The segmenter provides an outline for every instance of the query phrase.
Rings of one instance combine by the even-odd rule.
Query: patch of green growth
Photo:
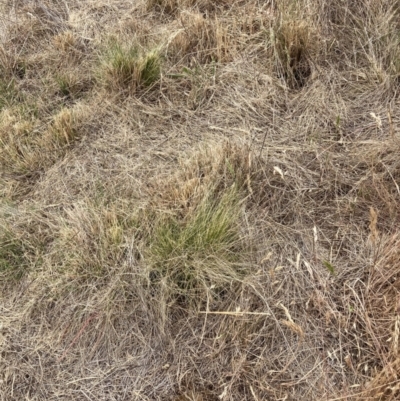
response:
[[[71,95],[72,91],[72,86],[69,77],[65,76],[59,76],[55,78],[58,85],[61,95],[68,97]]]
[[[149,87],[159,79],[161,71],[161,57],[158,50],[144,51],[137,46],[132,44],[128,45],[123,45],[115,41],[111,41],[101,58],[101,63],[100,78],[110,89],[122,90],[126,89],[130,91],[134,91],[141,87]]]
[[[239,229],[240,211],[239,193],[234,186],[219,197],[214,198],[212,193],[205,197],[196,209],[183,218],[168,216],[158,221],[155,231],[151,238],[151,243],[149,247],[149,256],[154,267],[153,276],[165,284],[171,294],[172,298],[184,297],[186,301],[197,303],[210,288],[218,288],[231,282],[242,278],[245,272],[241,263],[244,248]]]
[[[139,77],[140,77],[139,82],[146,86],[150,86],[159,79],[161,70],[161,59],[158,51],[153,51],[146,53],[142,58],[139,64],[139,68],[140,72]]]
[[[27,263],[25,255],[26,250],[23,241],[12,233],[12,232],[6,229],[2,228],[2,233],[0,237],[0,278],[5,278],[17,280],[22,277],[27,267]]]
[[[335,275],[335,269],[333,265],[329,262],[325,260],[324,259],[323,264],[327,269],[330,273],[330,274]]]
[[[9,81],[4,80],[0,76],[0,112],[3,108],[10,107],[17,99],[17,95],[18,95],[17,91],[15,87],[15,82],[13,78]]]
[[[58,93],[65,98],[75,98],[80,97],[83,93],[88,91],[92,85],[92,82],[90,76],[84,76],[86,77],[79,76],[79,74],[72,71],[56,75],[55,79],[58,89]]]

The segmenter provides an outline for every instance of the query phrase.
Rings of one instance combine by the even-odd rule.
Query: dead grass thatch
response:
[[[327,2],[316,0],[297,2],[170,0],[67,2],[45,0],[0,3],[0,400],[159,400],[167,401],[316,400],[396,400],[400,398],[399,319],[400,222],[399,55],[399,1],[380,0]]]

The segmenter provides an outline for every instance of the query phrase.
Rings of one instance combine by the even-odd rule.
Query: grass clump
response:
[[[56,81],[59,87],[60,92],[63,96],[68,97],[73,93],[75,85],[74,78],[72,75],[70,76],[63,75],[65,76],[60,76],[56,77]]]
[[[12,232],[4,227],[0,227],[3,231],[0,237],[0,279],[20,279],[22,276],[26,267],[25,249],[23,241],[12,233]]]
[[[15,82],[13,79],[7,82],[7,81],[1,78],[0,79],[0,113],[3,108],[5,108],[11,106],[15,101],[18,97],[18,95],[17,91],[15,87]]]
[[[271,39],[273,44],[276,61],[276,66],[278,75],[284,78],[288,85],[292,88],[302,87],[311,73],[309,61],[309,57],[315,46],[316,37],[312,35],[312,31],[310,25],[304,20],[289,19],[288,21],[284,21],[271,31]]]
[[[63,108],[55,115],[50,123],[45,129],[40,127],[40,121],[31,114],[24,112],[23,108],[16,108],[16,107],[4,109],[0,114],[0,164],[2,171],[11,176],[18,177],[35,175],[38,171],[53,164],[55,161],[65,153],[65,147],[71,144],[79,136],[79,129],[82,118],[81,109],[77,108]]]
[[[60,51],[67,53],[71,50],[77,47],[77,39],[74,34],[70,31],[65,31],[54,36],[53,41],[54,46]]]
[[[312,15],[306,13],[302,7],[296,2],[288,1],[284,1],[277,6],[273,13],[277,15],[269,21],[269,30],[263,29],[266,36],[267,53],[272,63],[268,66],[274,73],[279,78],[285,82],[289,89],[300,89],[305,85],[312,72],[312,66],[317,60],[321,42],[319,32],[315,27],[317,23],[313,21]]]
[[[82,204],[78,204],[73,208],[66,210],[66,215],[62,222],[57,240],[55,245],[54,264],[58,265],[59,269],[69,276],[77,278],[79,280],[92,280],[103,277],[108,273],[112,272],[116,267],[112,261],[120,259],[124,251],[125,233],[125,227],[121,217],[113,208],[95,204],[91,202],[83,202]]]
[[[380,0],[323,2],[319,0],[296,1],[154,0],[111,2],[76,2],[63,13],[61,2],[44,0],[3,5],[5,29],[0,29],[1,118],[0,122],[0,400],[59,399],[83,399],[213,400],[400,400],[400,318],[399,309],[400,273],[400,202],[399,1]]]
[[[208,63],[213,61],[224,62],[231,59],[235,49],[230,39],[228,28],[216,17],[213,19],[204,17],[201,13],[185,11],[180,14],[181,29],[176,32],[170,41],[169,50],[171,56],[174,60],[181,61],[179,60],[201,63]]]
[[[210,11],[215,11],[219,8],[229,5],[231,3],[227,0],[221,0],[217,1],[209,0],[147,0],[147,10],[151,11],[152,10],[172,15],[176,15],[181,11],[188,8],[192,8],[196,7],[199,11],[203,12]]]
[[[66,108],[62,108],[59,113],[54,116],[52,124],[49,131],[50,142],[61,145],[69,144],[75,139],[78,134],[77,127],[77,115],[73,110]]]
[[[39,238],[38,232],[41,228],[34,214],[28,212],[22,208],[20,209],[15,205],[10,202],[4,201],[4,197],[0,203],[0,284],[18,281],[29,271],[31,267],[39,261],[43,237]]]
[[[178,10],[182,7],[185,7],[193,5],[194,1],[195,0],[148,0],[147,3],[147,8],[150,12],[150,10],[154,10],[167,13],[168,14],[175,14],[180,11]]]
[[[27,68],[25,60],[14,50],[9,49],[0,42],[0,72],[1,80],[10,79],[12,78],[17,79],[23,79],[26,74],[26,68]]]
[[[56,76],[55,79],[57,86],[59,94],[66,100],[80,98],[83,96],[86,91],[88,91],[92,84],[90,77],[81,77],[76,71],[72,70]]]
[[[185,216],[166,216],[158,221],[151,239],[148,256],[153,266],[153,276],[159,279],[166,287],[171,297],[178,297],[190,303],[197,303],[204,301],[205,295],[211,288],[218,288],[243,277],[244,271],[241,262],[240,254],[244,249],[239,227],[240,217],[240,209],[239,194],[234,186],[216,199],[212,193],[208,194],[194,209]]]
[[[39,154],[35,152],[37,138],[32,133],[35,126],[35,120],[27,116],[23,115],[14,109],[4,109],[0,115],[0,162],[3,172],[6,171],[19,174],[25,174],[37,164]]]
[[[110,89],[118,91],[124,91],[135,92],[138,88],[148,87],[155,83],[160,78],[161,70],[161,57],[158,50],[144,51],[134,44],[124,45],[114,41],[109,44],[102,57],[101,63],[100,80]]]

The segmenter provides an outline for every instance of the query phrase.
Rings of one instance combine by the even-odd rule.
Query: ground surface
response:
[[[400,128],[400,2],[396,0],[336,1],[114,0],[3,0],[0,4],[0,400],[224,400],[395,400],[400,398],[399,332],[400,328]]]

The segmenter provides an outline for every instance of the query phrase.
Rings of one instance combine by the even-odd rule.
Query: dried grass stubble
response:
[[[184,155],[192,144],[185,133],[212,130],[214,138],[228,136],[242,142],[255,133],[268,131],[263,152],[259,150],[264,137],[253,140],[253,149],[214,146],[184,163],[175,177],[160,186],[160,176],[153,179],[154,193],[146,193],[145,214],[128,228],[123,224],[134,208],[130,202],[117,206],[116,221],[108,203],[115,196],[114,187],[104,184],[90,202],[84,186],[95,169],[79,170],[69,183],[62,171],[55,181],[63,188],[81,187],[67,200],[75,205],[63,205],[48,209],[41,219],[53,225],[32,231],[34,236],[47,232],[47,249],[41,255],[45,260],[38,272],[27,271],[29,291],[23,292],[24,279],[2,291],[3,312],[1,316],[2,380],[0,390],[5,399],[16,400],[39,395],[51,400],[59,397],[61,381],[65,397],[86,398],[85,393],[99,399],[114,396],[155,399],[196,398],[321,399],[353,398],[377,400],[398,398],[397,248],[398,178],[396,123],[390,134],[386,119],[387,105],[392,104],[394,122],[397,114],[395,91],[395,69],[389,61],[395,45],[382,21],[393,21],[387,11],[398,3],[372,0],[362,5],[347,1],[316,7],[320,2],[304,3],[304,10],[315,10],[306,20],[311,27],[317,20],[327,40],[326,59],[310,56],[328,90],[308,90],[313,76],[307,78],[303,87],[292,85],[288,74],[284,82],[266,78],[277,74],[277,65],[290,65],[284,53],[272,63],[267,59],[250,59],[247,71],[238,63],[226,65],[226,70],[243,69],[234,76],[248,79],[216,81],[213,107],[200,101],[196,115],[184,108],[175,114],[162,101],[145,112],[161,115],[158,126],[145,125],[147,113],[138,114],[123,135],[112,137],[113,151],[130,158],[129,136],[138,135],[142,144],[146,135],[176,130],[173,114],[185,121],[179,134],[185,145],[177,145]],[[231,284],[224,273],[222,291],[211,291],[212,281],[206,269],[219,273],[218,253],[234,238],[234,254],[243,249],[235,241],[245,239],[244,266],[250,273]],[[203,235],[221,215],[220,201],[233,185],[245,201],[233,223],[236,237],[228,236],[225,243]],[[139,172],[133,168],[128,173],[143,181],[160,169],[160,159],[173,172],[176,160],[157,144]],[[57,123],[51,120],[59,141],[72,142],[77,138],[69,128],[69,116],[61,114]],[[13,221],[14,237],[22,240],[23,252],[33,268],[30,242]],[[6,243],[3,260],[19,265],[20,251]],[[203,300],[195,309],[177,300],[183,293]],[[149,266],[165,275],[159,288],[149,281]],[[109,124],[118,127],[118,118],[129,120],[131,116],[108,112]],[[189,266],[191,289],[176,273]],[[275,100],[268,88],[279,85],[281,99]],[[332,109],[338,110],[340,128],[334,115],[317,117]],[[288,25],[302,23],[301,13],[287,20]],[[165,23],[163,14],[151,14],[152,22]],[[211,265],[204,264],[203,253],[215,255]],[[119,170],[107,166],[106,175],[118,174]],[[371,112],[381,119],[382,125],[369,118]],[[252,52],[248,55],[262,57],[269,52]],[[97,203],[103,190],[108,201]],[[252,79],[253,60],[257,82]],[[101,158],[95,148],[90,155]],[[211,192],[214,202],[205,202]],[[290,49],[290,40],[281,49]],[[230,256],[224,262],[232,267]]]

